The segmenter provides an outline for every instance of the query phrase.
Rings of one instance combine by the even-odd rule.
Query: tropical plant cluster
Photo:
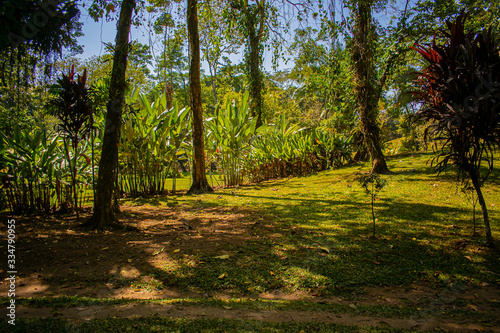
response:
[[[179,109],[177,102],[169,111],[166,104],[166,95],[161,95],[152,102],[144,95],[135,90],[130,99],[130,104],[131,111],[125,116],[121,139],[120,151],[119,155],[120,159],[118,177],[118,182],[120,193],[133,197],[166,193],[166,178],[173,178],[173,190],[175,193],[175,181],[178,175],[180,156],[187,156],[191,154],[190,138],[191,130],[190,123],[189,108]]]
[[[249,166],[250,166],[249,175],[251,181],[256,182],[277,178],[281,178],[293,176],[301,176],[343,165],[352,161],[352,147],[350,143],[352,137],[338,134],[331,130],[315,128],[309,131],[296,125],[287,127],[284,117],[281,117],[280,122],[274,126],[270,127],[266,135],[260,136],[253,143]]]
[[[77,174],[76,183],[72,181],[72,170],[66,156],[65,148],[66,144],[61,136],[54,132],[45,128],[37,129],[30,132],[20,130],[18,125],[13,130],[12,136],[8,137],[3,133],[0,138],[0,159],[2,183],[2,197],[3,205],[8,206],[13,214],[41,212],[48,213],[56,211],[70,211],[73,206],[73,186],[77,185],[80,192],[79,207],[91,196],[92,180],[91,164],[85,152],[89,150],[90,143],[82,145],[75,154],[76,158],[71,158]]]
[[[206,169],[217,185],[226,187],[290,176],[300,176],[335,167],[350,162],[352,152],[348,139],[327,130],[301,128],[298,124],[288,126],[283,115],[276,124],[268,124],[256,129],[256,119],[251,115],[249,94],[245,93],[240,100],[227,100],[219,104],[213,116],[205,116],[206,126],[205,139],[208,157]],[[36,128],[29,132],[15,128],[12,136],[2,135],[1,154],[3,196],[11,211],[15,213],[69,211],[93,199],[94,175],[98,172],[93,156],[99,155],[104,127],[102,117],[96,116],[93,123],[95,136],[91,139],[90,135],[79,135],[80,127],[70,136],[66,126],[58,125],[53,130],[46,127]],[[176,101],[171,109],[167,109],[166,95],[162,94],[152,99],[135,88],[127,98],[128,111],[124,116],[120,139],[118,176],[116,180],[120,196],[133,197],[162,194],[176,191],[176,179],[183,176],[182,170],[189,171],[189,161],[192,155],[190,108],[180,108]],[[92,94],[100,95],[99,89],[91,89]],[[57,102],[61,91],[54,89]],[[77,202],[73,193],[78,193]]]

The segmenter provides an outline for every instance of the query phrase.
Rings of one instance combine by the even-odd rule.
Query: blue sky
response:
[[[116,35],[116,21],[107,22],[103,20],[96,22],[87,15],[82,13],[81,20],[83,23],[83,30],[84,36],[78,38],[78,43],[84,47],[84,53],[78,56],[83,59],[87,59],[95,55],[99,55],[104,52],[104,47],[103,42],[108,43],[113,43]],[[134,29],[131,33],[131,37],[134,39],[139,39],[139,32]]]

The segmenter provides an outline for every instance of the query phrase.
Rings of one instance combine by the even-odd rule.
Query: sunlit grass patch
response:
[[[324,285],[328,282],[328,278],[320,274],[314,272],[306,268],[293,266],[295,267],[290,267],[280,273],[278,277],[283,283],[287,292],[293,292],[299,290],[309,290],[309,292],[311,288],[316,288]]]

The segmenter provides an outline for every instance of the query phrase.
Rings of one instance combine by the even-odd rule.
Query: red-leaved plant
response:
[[[490,29],[480,32],[465,32],[464,23],[467,17],[463,12],[452,22],[447,22],[447,30],[441,30],[437,32],[444,42],[438,44],[435,37],[433,44],[424,46],[419,45],[413,48],[425,59],[427,66],[418,73],[415,82],[419,89],[414,94],[417,100],[422,103],[422,107],[416,114],[416,119],[428,121],[429,125],[425,132],[425,139],[435,139],[440,148],[432,162],[440,173],[452,164],[457,166],[459,179],[465,185],[471,181],[476,192],[483,214],[487,244],[493,247],[493,239],[490,228],[488,214],[484,198],[481,191],[481,186],[493,169],[493,155],[495,146],[500,145],[500,50],[498,42],[498,35],[494,35]],[[487,168],[480,169],[482,164],[486,164]]]
[[[87,75],[86,69],[81,77],[79,74],[75,81],[75,76],[74,65],[66,76],[64,73],[56,85],[52,86],[52,91],[55,96],[49,103],[53,110],[54,114],[60,121],[57,127],[63,134],[66,157],[71,170],[72,183],[74,200],[74,208],[78,219],[79,216],[78,211],[77,183],[76,182],[77,172],[78,146],[81,140],[85,139],[91,132],[93,124],[93,114],[94,110],[91,100],[90,92],[86,85]],[[69,143],[71,143],[73,153],[73,157],[70,156]],[[90,159],[84,154],[79,154],[85,158],[87,163],[90,163]]]

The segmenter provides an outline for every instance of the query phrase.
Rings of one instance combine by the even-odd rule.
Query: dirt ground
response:
[[[16,218],[16,269],[18,273],[16,297],[31,297],[72,295],[104,298],[159,299],[166,298],[207,297],[228,298],[245,296],[220,293],[216,295],[188,293],[173,289],[149,290],[134,288],[118,279],[112,280],[110,276],[120,275],[125,278],[133,278],[145,275],[154,267],[159,267],[169,259],[166,253],[177,251],[188,254],[200,253],[219,255],[223,244],[237,244],[255,237],[272,237],[279,231],[273,224],[271,219],[248,207],[236,208],[217,207],[199,208],[174,206],[170,207],[145,205],[141,206],[123,206],[119,218],[126,225],[136,227],[140,230],[114,230],[103,232],[92,232],[81,230],[77,226],[89,213],[83,214],[79,222],[72,216],[55,215],[49,216],[15,217],[0,214],[0,223],[5,231],[8,219]],[[59,316],[63,318],[87,319],[111,316],[126,317],[154,315],[191,318],[206,317],[253,319],[268,321],[320,321],[350,325],[372,325],[419,329],[442,329],[450,331],[487,331],[500,332],[499,286],[485,284],[474,289],[467,288],[460,290],[436,290],[424,285],[413,285],[404,287],[366,288],[363,294],[353,299],[334,297],[322,297],[314,292],[278,293],[262,293],[252,298],[287,300],[304,300],[315,302],[345,304],[355,308],[358,304],[369,305],[418,306],[452,310],[466,309],[491,314],[489,322],[460,322],[430,318],[418,319],[382,318],[320,312],[294,311],[258,311],[187,306],[148,304],[131,304],[111,306],[94,306],[56,310],[49,308],[18,308],[18,317],[44,317]],[[6,235],[2,232],[0,263],[6,263]],[[8,286],[6,279],[0,282],[0,296],[7,296]],[[0,271],[5,277],[7,269],[2,264]]]

